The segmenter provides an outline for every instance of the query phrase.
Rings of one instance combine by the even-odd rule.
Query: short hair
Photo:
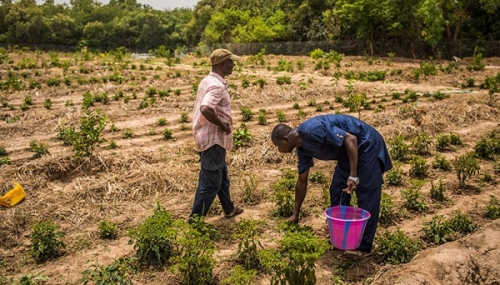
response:
[[[292,128],[290,126],[281,123],[281,124],[276,125],[273,130],[271,136],[272,141],[275,142],[279,141],[281,140],[291,132],[292,132]]]

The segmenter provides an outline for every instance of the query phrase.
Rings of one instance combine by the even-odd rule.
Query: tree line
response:
[[[146,51],[162,45],[171,50],[181,47],[193,47],[201,45],[215,45],[225,43],[255,43],[354,40],[368,42],[373,54],[373,45],[382,42],[394,42],[410,50],[427,49],[435,55],[446,49],[453,49],[462,39],[475,39],[485,41],[500,41],[500,20],[498,16],[500,1],[496,0],[278,0],[200,0],[193,9],[183,8],[156,10],[135,0],[111,0],[107,5],[93,0],[72,0],[67,4],[55,4],[53,0],[47,0],[39,4],[34,0],[0,0],[0,44],[73,46],[77,48],[87,47],[98,50],[111,50],[122,46],[132,50]]]

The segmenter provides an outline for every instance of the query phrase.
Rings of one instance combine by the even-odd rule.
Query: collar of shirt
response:
[[[218,74],[214,72],[210,72],[209,75],[214,77],[221,81],[224,85],[227,85],[227,81],[221,76]]]

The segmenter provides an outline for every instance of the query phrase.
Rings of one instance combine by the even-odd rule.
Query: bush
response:
[[[134,244],[134,248],[139,262],[146,265],[164,265],[174,253],[174,242],[177,236],[178,230],[173,227],[173,221],[169,212],[157,204],[157,205],[152,216],[148,217],[144,222],[135,229],[131,229],[128,234],[131,238],[128,244]]]
[[[421,178],[426,178],[428,175],[429,166],[427,164],[426,160],[418,156],[415,156],[410,162],[411,167],[409,172],[411,177],[418,178],[423,179]]]
[[[469,153],[456,157],[454,161],[454,165],[455,167],[457,176],[460,184],[459,186],[464,188],[466,180],[470,178],[474,175],[478,173],[480,167],[477,161],[474,156],[474,152],[469,152]]]
[[[272,194],[272,200],[275,202],[276,206],[272,212],[274,216],[283,217],[287,217],[293,214],[294,206],[294,198],[295,186],[297,179],[296,174],[292,174],[292,172],[288,169],[281,169],[282,177],[275,183],[271,185],[271,189],[275,191]]]
[[[389,225],[393,224],[396,217],[396,213],[394,211],[394,204],[392,200],[392,197],[384,192],[382,192],[380,208],[379,217],[379,221],[381,225]]]
[[[446,171],[451,171],[451,165],[449,161],[447,161],[445,157],[441,155],[437,154],[434,159],[432,166],[434,169],[438,169]]]
[[[237,265],[228,277],[224,278],[221,283],[223,285],[244,285],[253,284],[253,281],[257,275],[257,271],[255,270],[247,270],[243,269],[240,265]]]
[[[404,207],[409,210],[414,210],[412,211],[420,212],[425,211],[428,207],[426,203],[423,195],[421,194],[420,189],[423,185],[422,181],[413,180],[415,181],[411,181],[412,186],[410,188],[401,190],[401,194],[404,201]]]
[[[423,227],[421,231],[424,233],[424,239],[429,242],[439,245],[445,243],[451,239],[452,237],[453,230],[451,229],[449,221],[445,219],[443,215],[435,215],[430,222],[425,222]]]
[[[437,186],[436,187],[432,181],[431,182],[430,197],[434,200],[441,202],[445,201],[445,195],[444,197],[445,187],[442,181],[443,180],[439,180],[439,185]]]
[[[386,184],[388,185],[395,186],[402,185],[404,181],[403,174],[399,163],[394,163],[393,168],[386,173],[384,179]]]
[[[386,231],[377,237],[377,241],[378,245],[375,250],[378,257],[381,261],[391,264],[398,264],[410,262],[420,249],[419,241],[414,241],[405,235],[403,231],[398,228],[395,232]]]
[[[407,160],[410,153],[410,151],[409,147],[404,141],[403,137],[399,136],[395,136],[389,143],[389,149],[391,157],[393,160],[402,161]]]
[[[477,229],[477,225],[474,224],[471,220],[469,215],[462,214],[459,209],[449,220],[449,223],[450,227],[454,232],[458,232],[462,234],[467,234],[472,233]]]
[[[61,249],[65,248],[65,244],[63,240],[62,240],[65,235],[65,233],[59,230],[60,226],[53,221],[48,220],[46,221],[42,221],[36,222],[32,225],[31,244],[30,253],[35,260],[39,262],[45,261],[51,258],[59,256]]]
[[[236,240],[238,240],[238,248],[237,255],[238,261],[242,264],[244,269],[248,270],[253,269],[257,269],[261,266],[259,257],[258,252],[262,247],[259,238],[262,230],[263,222],[250,219],[244,219],[239,222],[235,224],[231,225],[233,232],[232,237]]]

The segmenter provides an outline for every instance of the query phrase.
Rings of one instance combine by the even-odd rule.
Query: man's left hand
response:
[[[356,183],[354,181],[350,180],[348,180],[347,183],[347,188],[343,189],[343,191],[349,194],[352,194],[355,190],[356,192],[357,187]]]

